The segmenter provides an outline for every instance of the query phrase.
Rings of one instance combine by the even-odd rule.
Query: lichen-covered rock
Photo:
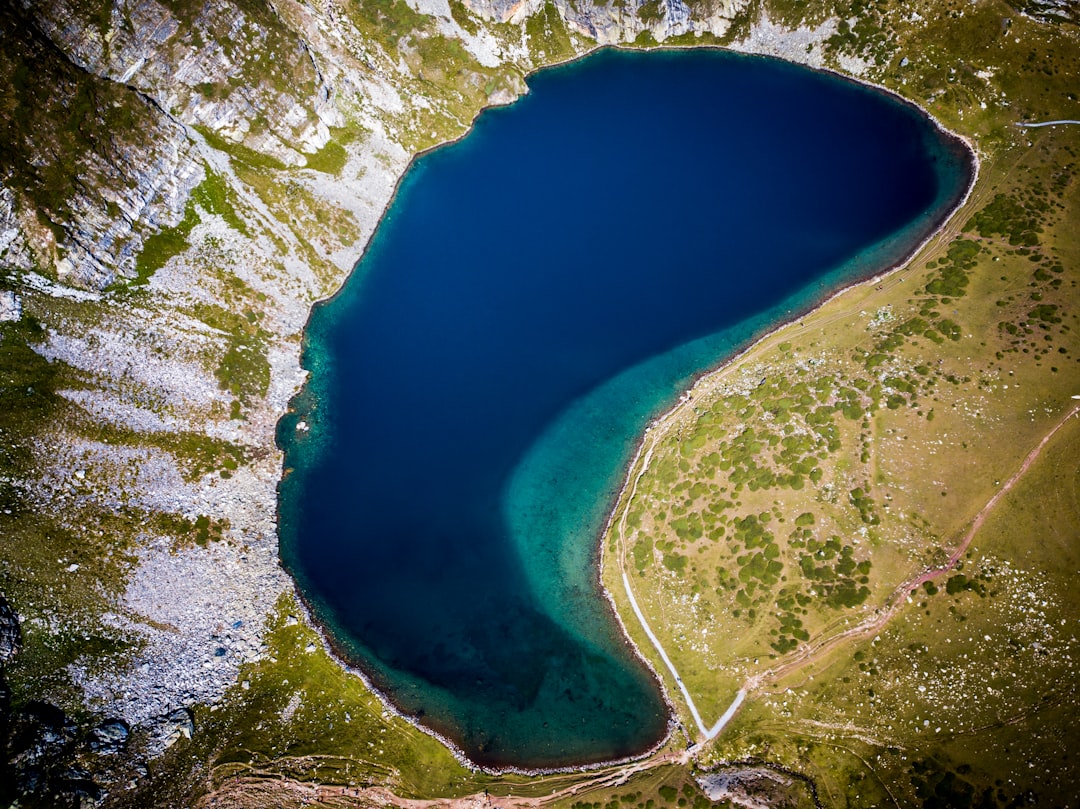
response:
[[[126,745],[130,732],[126,723],[119,719],[109,719],[92,729],[87,743],[91,751],[101,754],[115,754],[121,752]]]

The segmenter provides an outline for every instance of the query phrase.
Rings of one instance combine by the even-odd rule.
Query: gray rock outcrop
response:
[[[80,70],[23,12],[9,8],[0,12],[0,95],[6,107],[16,111],[0,121],[0,179],[0,245],[6,265],[25,269],[32,265],[54,268],[59,280],[70,285],[101,289],[112,282],[117,273],[131,275],[146,234],[178,223],[191,188],[201,179],[202,171],[182,126],[160,112],[152,100],[127,87]]]
[[[179,708],[153,721],[147,729],[148,745],[151,754],[156,754],[170,747],[181,739],[190,739],[195,731],[194,716],[188,708]]]
[[[15,196],[11,189],[0,185],[0,268],[12,268],[20,270],[28,270],[32,268],[33,264],[32,254],[27,244],[19,220],[15,205]]]
[[[682,0],[632,0],[627,4],[576,3],[571,0],[555,0],[554,7],[567,26],[602,44],[615,44],[635,41],[642,32],[648,32],[658,42],[688,33],[709,33],[720,37],[727,31],[735,15],[746,4],[735,0],[722,0],[698,5],[696,13]],[[467,7],[482,18],[503,23],[520,23],[545,9],[545,0],[465,0]]]
[[[108,719],[92,729],[88,741],[88,746],[91,751],[101,754],[109,755],[120,753],[126,746],[130,733],[128,725],[120,719]]]
[[[4,597],[0,594],[0,666],[4,665],[16,656],[21,649],[22,643],[21,629],[17,615]]]

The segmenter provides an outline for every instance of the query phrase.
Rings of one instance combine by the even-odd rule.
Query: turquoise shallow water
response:
[[[641,53],[608,51],[530,78],[531,95],[509,108],[485,112],[468,138],[416,160],[356,272],[338,295],[311,314],[304,361],[312,380],[278,430],[290,470],[280,488],[281,557],[343,654],[362,667],[400,709],[448,736],[479,764],[528,768],[578,765],[637,754],[663,737],[668,717],[656,683],[628,649],[598,590],[595,566],[598,534],[641,430],[695,377],[757,334],[852,280],[881,270],[908,252],[961,196],[971,173],[966,153],[909,106],[859,85],[782,63],[712,51]],[[294,430],[302,417],[311,431]]]

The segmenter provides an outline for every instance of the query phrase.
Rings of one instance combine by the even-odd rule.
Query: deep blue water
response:
[[[877,271],[908,252],[961,196],[970,172],[966,155],[912,108],[856,84],[775,61],[711,51],[640,53],[607,51],[530,78],[531,94],[511,107],[484,112],[468,138],[416,160],[360,264],[339,294],[311,314],[304,360],[312,379],[278,430],[290,472],[281,484],[282,559],[345,655],[360,665],[402,710],[452,738],[475,762],[492,766],[543,767],[582,764],[640,753],[664,735],[668,714],[652,676],[631,656],[597,588],[595,560],[602,523],[641,429],[698,373],[716,364],[757,332],[807,306],[841,284]]]

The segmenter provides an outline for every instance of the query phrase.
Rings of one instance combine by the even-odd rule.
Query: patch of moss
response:
[[[348,159],[348,155],[344,147],[338,142],[330,139],[324,147],[314,154],[307,156],[307,168],[336,176],[340,174]]]
[[[976,266],[977,257],[981,250],[979,244],[970,240],[958,239],[949,246],[945,262],[940,267],[936,277],[926,285],[925,290],[928,294],[950,298],[960,298],[966,293],[969,272]]]
[[[279,170],[285,171],[288,167],[283,162],[272,156],[259,152],[244,145],[228,141],[207,127],[200,125],[193,126],[203,137],[211,147],[228,155],[232,158],[256,168]]]
[[[31,458],[24,441],[49,421],[60,400],[56,393],[61,363],[51,363],[33,349],[33,345],[44,339],[44,330],[32,316],[26,316],[21,321],[0,323],[0,474],[19,474],[27,469]]]
[[[150,236],[144,241],[142,250],[136,258],[136,277],[130,283],[131,287],[145,285],[156,271],[162,268],[169,260],[189,247],[188,237],[193,227],[200,222],[193,200],[188,201],[184,217],[178,225],[164,229]]]
[[[461,0],[448,0],[452,18],[462,29],[471,34],[476,34],[479,30],[478,21],[472,15],[470,11]]]
[[[1033,246],[1039,244],[1039,233],[1043,230],[1036,219],[1026,207],[1010,196],[999,192],[991,202],[973,216],[966,225],[966,229],[975,231],[985,238],[997,235],[1006,237],[1012,246]]]
[[[535,58],[542,61],[554,61],[568,57],[574,53],[574,48],[564,22],[555,5],[548,0],[541,11],[527,18],[525,22],[525,31],[528,38],[529,49]]]
[[[369,31],[392,52],[396,49],[401,39],[426,29],[429,18],[413,9],[403,0],[354,0],[347,5],[348,13],[363,28]]]
[[[225,349],[213,371],[222,389],[230,392],[242,403],[247,403],[256,398],[265,396],[269,386],[271,373],[267,352],[267,340],[270,335],[258,326],[259,316],[251,309],[243,316],[214,304],[199,303],[194,308],[194,315],[212,327],[229,334]]]
[[[660,0],[648,0],[637,9],[636,15],[640,19],[647,25],[653,25],[662,21],[664,17],[662,9],[663,7]]]
[[[244,223],[237,214],[233,202],[233,192],[219,175],[207,168],[205,180],[192,192],[192,198],[208,212],[220,216],[233,228],[243,234],[248,235],[248,231]]]

